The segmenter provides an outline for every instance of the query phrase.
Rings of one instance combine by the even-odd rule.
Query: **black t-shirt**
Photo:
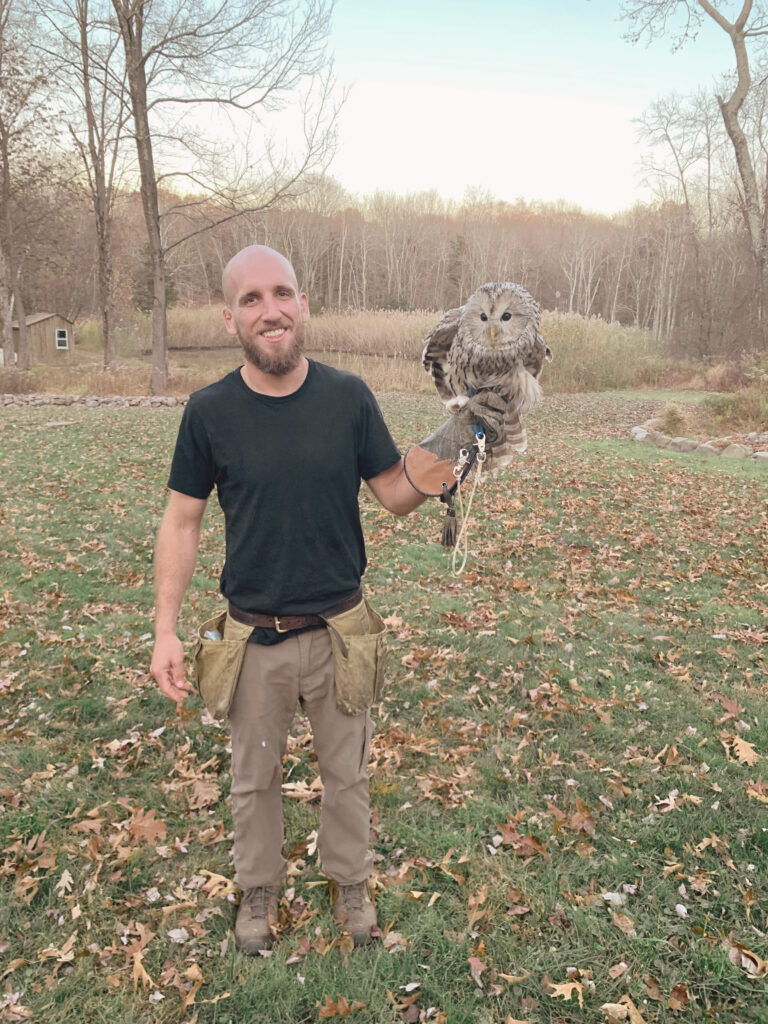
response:
[[[197,498],[207,498],[214,486],[226,520],[226,557],[221,579],[221,593],[243,611],[288,614],[311,614],[333,606],[355,592],[365,569],[366,557],[358,504],[359,483],[391,467],[401,458],[372,393],[360,377],[310,360],[307,377],[298,391],[281,398],[256,393],[243,381],[239,368],[214,384],[192,394],[183,414],[168,483],[169,488]]]

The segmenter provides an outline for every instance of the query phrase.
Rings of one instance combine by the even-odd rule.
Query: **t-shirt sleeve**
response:
[[[216,471],[210,441],[201,416],[195,405],[191,401],[185,408],[180,425],[167,487],[193,497],[207,499],[215,482]]]
[[[377,402],[371,391],[365,384],[362,398],[361,425],[359,437],[358,464],[360,475],[363,479],[368,480],[389,468],[401,459],[401,455],[389,431]]]

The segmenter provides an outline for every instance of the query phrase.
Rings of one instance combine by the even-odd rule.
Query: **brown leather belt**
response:
[[[362,599],[362,587],[357,592],[348,598],[326,610],[321,614],[293,615],[277,615],[261,613],[250,613],[237,608],[230,602],[228,606],[230,615],[238,622],[256,627],[269,628],[275,629],[279,633],[285,633],[311,626],[325,626],[327,618],[340,614],[357,606]]]

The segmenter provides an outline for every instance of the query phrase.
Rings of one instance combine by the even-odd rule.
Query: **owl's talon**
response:
[[[456,412],[462,408],[468,403],[469,399],[466,395],[460,395],[452,398],[445,403],[447,409],[452,412]]]

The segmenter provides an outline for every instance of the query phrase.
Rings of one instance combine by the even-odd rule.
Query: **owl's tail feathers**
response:
[[[536,378],[524,368],[520,368],[515,375],[515,380],[511,392],[511,405],[514,412],[519,416],[531,411],[537,406],[542,396],[541,386]]]
[[[516,372],[511,382],[508,405],[504,416],[500,440],[490,449],[486,463],[486,470],[496,470],[512,464],[517,456],[527,451],[527,435],[521,417],[536,407],[542,396],[542,391],[538,381],[531,373],[521,366]]]
[[[516,412],[508,410],[504,418],[501,438],[489,451],[485,466],[489,471],[505,467],[513,463],[517,455],[525,453],[527,449],[527,434],[520,417]]]

